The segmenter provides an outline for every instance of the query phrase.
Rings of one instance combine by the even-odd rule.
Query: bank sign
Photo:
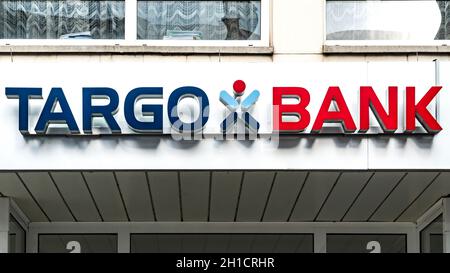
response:
[[[104,66],[97,76],[90,75],[87,81],[90,85],[84,83],[85,79],[76,74],[62,77],[69,80],[54,83],[49,79],[41,80],[22,78],[19,84],[9,84],[4,87],[5,96],[9,102],[8,107],[15,108],[17,129],[24,135],[104,135],[127,134],[242,135],[287,134],[294,135],[337,133],[342,134],[406,134],[416,133],[435,134],[444,129],[439,122],[439,95],[445,88],[425,80],[420,84],[396,84],[395,79],[389,83],[369,82],[365,79],[351,80],[343,78],[337,81],[333,80],[337,75],[332,75],[330,80],[318,82],[299,73],[286,72],[290,79],[261,71],[252,71],[223,77],[219,74],[185,72],[190,76],[179,79],[177,74],[167,75],[170,71],[162,69],[160,74],[150,74],[144,78],[139,71],[140,78],[136,81],[132,69],[118,77],[117,73],[110,73]],[[176,71],[195,70],[195,66],[180,65]],[[223,72],[234,67],[229,64],[217,68]],[[326,79],[327,75],[318,75]],[[212,69],[220,66],[213,65]]]

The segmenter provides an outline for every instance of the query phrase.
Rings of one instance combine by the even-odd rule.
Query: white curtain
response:
[[[138,1],[138,39],[164,39],[170,31],[190,32],[196,32],[205,40],[216,40],[237,39],[242,40],[255,39],[260,39],[260,1]]]
[[[438,31],[446,24],[448,25],[448,12],[446,18],[443,10],[448,10],[448,5],[449,1],[418,0],[404,1],[400,0],[394,1],[390,0],[382,1],[364,1],[360,0],[352,1],[340,1],[328,0],[327,4],[326,24],[327,26],[327,40],[418,40],[422,41],[426,40],[443,39],[444,35],[437,36]]]
[[[10,1],[0,1],[0,39],[57,39],[64,35],[82,32],[89,32],[90,37],[94,39],[120,39],[124,38],[124,24],[125,8],[124,1],[78,1],[38,0]]]

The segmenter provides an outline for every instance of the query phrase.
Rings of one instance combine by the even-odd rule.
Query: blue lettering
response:
[[[55,123],[59,124],[66,123],[71,133],[78,134],[79,130],[74,117],[64,94],[62,88],[52,88],[45,104],[43,110],[42,110],[35,128],[36,133],[41,134],[45,134],[50,123]],[[54,112],[55,107],[59,103],[62,112]]]
[[[134,110],[135,103],[141,99],[148,98],[163,98],[163,88],[159,87],[141,87],[130,91],[125,100],[124,109],[125,118],[128,124],[132,130],[139,132],[161,132],[163,129],[163,120],[162,122],[163,109],[162,105],[142,105],[142,114],[145,116],[153,116],[153,122],[145,122],[137,120],[135,115]]]
[[[92,121],[93,117],[103,117],[111,130],[112,133],[121,133],[121,130],[119,126],[114,117],[114,114],[117,113],[119,104],[119,98],[117,93],[114,89],[108,88],[100,87],[98,88],[83,88],[83,131],[86,133],[92,133]],[[92,105],[92,99],[97,98],[108,98],[110,102],[106,105],[97,106]]]
[[[23,134],[28,134],[29,132],[28,126],[29,120],[28,121],[29,103],[29,99],[42,99],[42,88],[18,88],[6,87],[5,92],[7,98],[12,99],[19,99],[19,131]]]
[[[205,92],[197,87],[185,86],[187,87],[181,87],[175,90],[170,96],[168,102],[168,116],[173,128],[180,132],[194,132],[200,130],[204,127],[208,120],[209,116],[209,101],[207,96]],[[180,100],[187,97],[193,97],[197,99],[199,103],[200,107],[200,113],[198,119],[191,123],[185,123],[180,120],[177,106]]]

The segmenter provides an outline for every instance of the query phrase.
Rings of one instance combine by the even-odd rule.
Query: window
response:
[[[117,234],[40,234],[38,239],[39,249],[39,253],[117,253]]]
[[[68,44],[62,40],[78,41],[74,44],[96,44],[92,40],[100,40],[107,44],[120,44],[126,41],[126,45],[172,45],[181,46],[210,45],[268,46],[268,0],[248,1],[213,0],[181,1],[128,0],[8,0],[0,2],[0,40],[8,41],[8,44]],[[91,40],[86,43],[80,40]]]
[[[406,245],[406,235],[402,234],[327,234],[327,252],[330,253],[406,253],[407,250]]]
[[[359,0],[359,1],[328,0],[326,4],[326,40],[389,40],[412,41],[416,43],[425,43],[436,40],[450,40],[450,1],[436,0],[416,0],[396,1],[388,0],[376,1],[372,0],[366,1]]]
[[[261,7],[259,1],[138,1],[138,14],[137,33],[138,39],[163,40],[261,40]]]
[[[131,234],[130,240],[130,252],[133,253],[313,253],[313,234]]]
[[[25,253],[26,236],[26,232],[25,231],[22,227],[16,220],[14,216],[10,215],[9,225],[8,244],[8,253]]]
[[[46,0],[9,0],[0,2],[0,39],[107,39],[123,39],[125,32],[125,1],[88,1],[90,0],[76,1]]]
[[[443,253],[443,216],[441,215],[437,218],[420,232],[421,252],[424,253]]]

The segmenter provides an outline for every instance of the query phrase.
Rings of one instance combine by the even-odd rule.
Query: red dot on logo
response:
[[[246,88],[246,86],[245,82],[241,80],[238,80],[234,82],[233,87],[235,93],[241,95],[243,94]]]

